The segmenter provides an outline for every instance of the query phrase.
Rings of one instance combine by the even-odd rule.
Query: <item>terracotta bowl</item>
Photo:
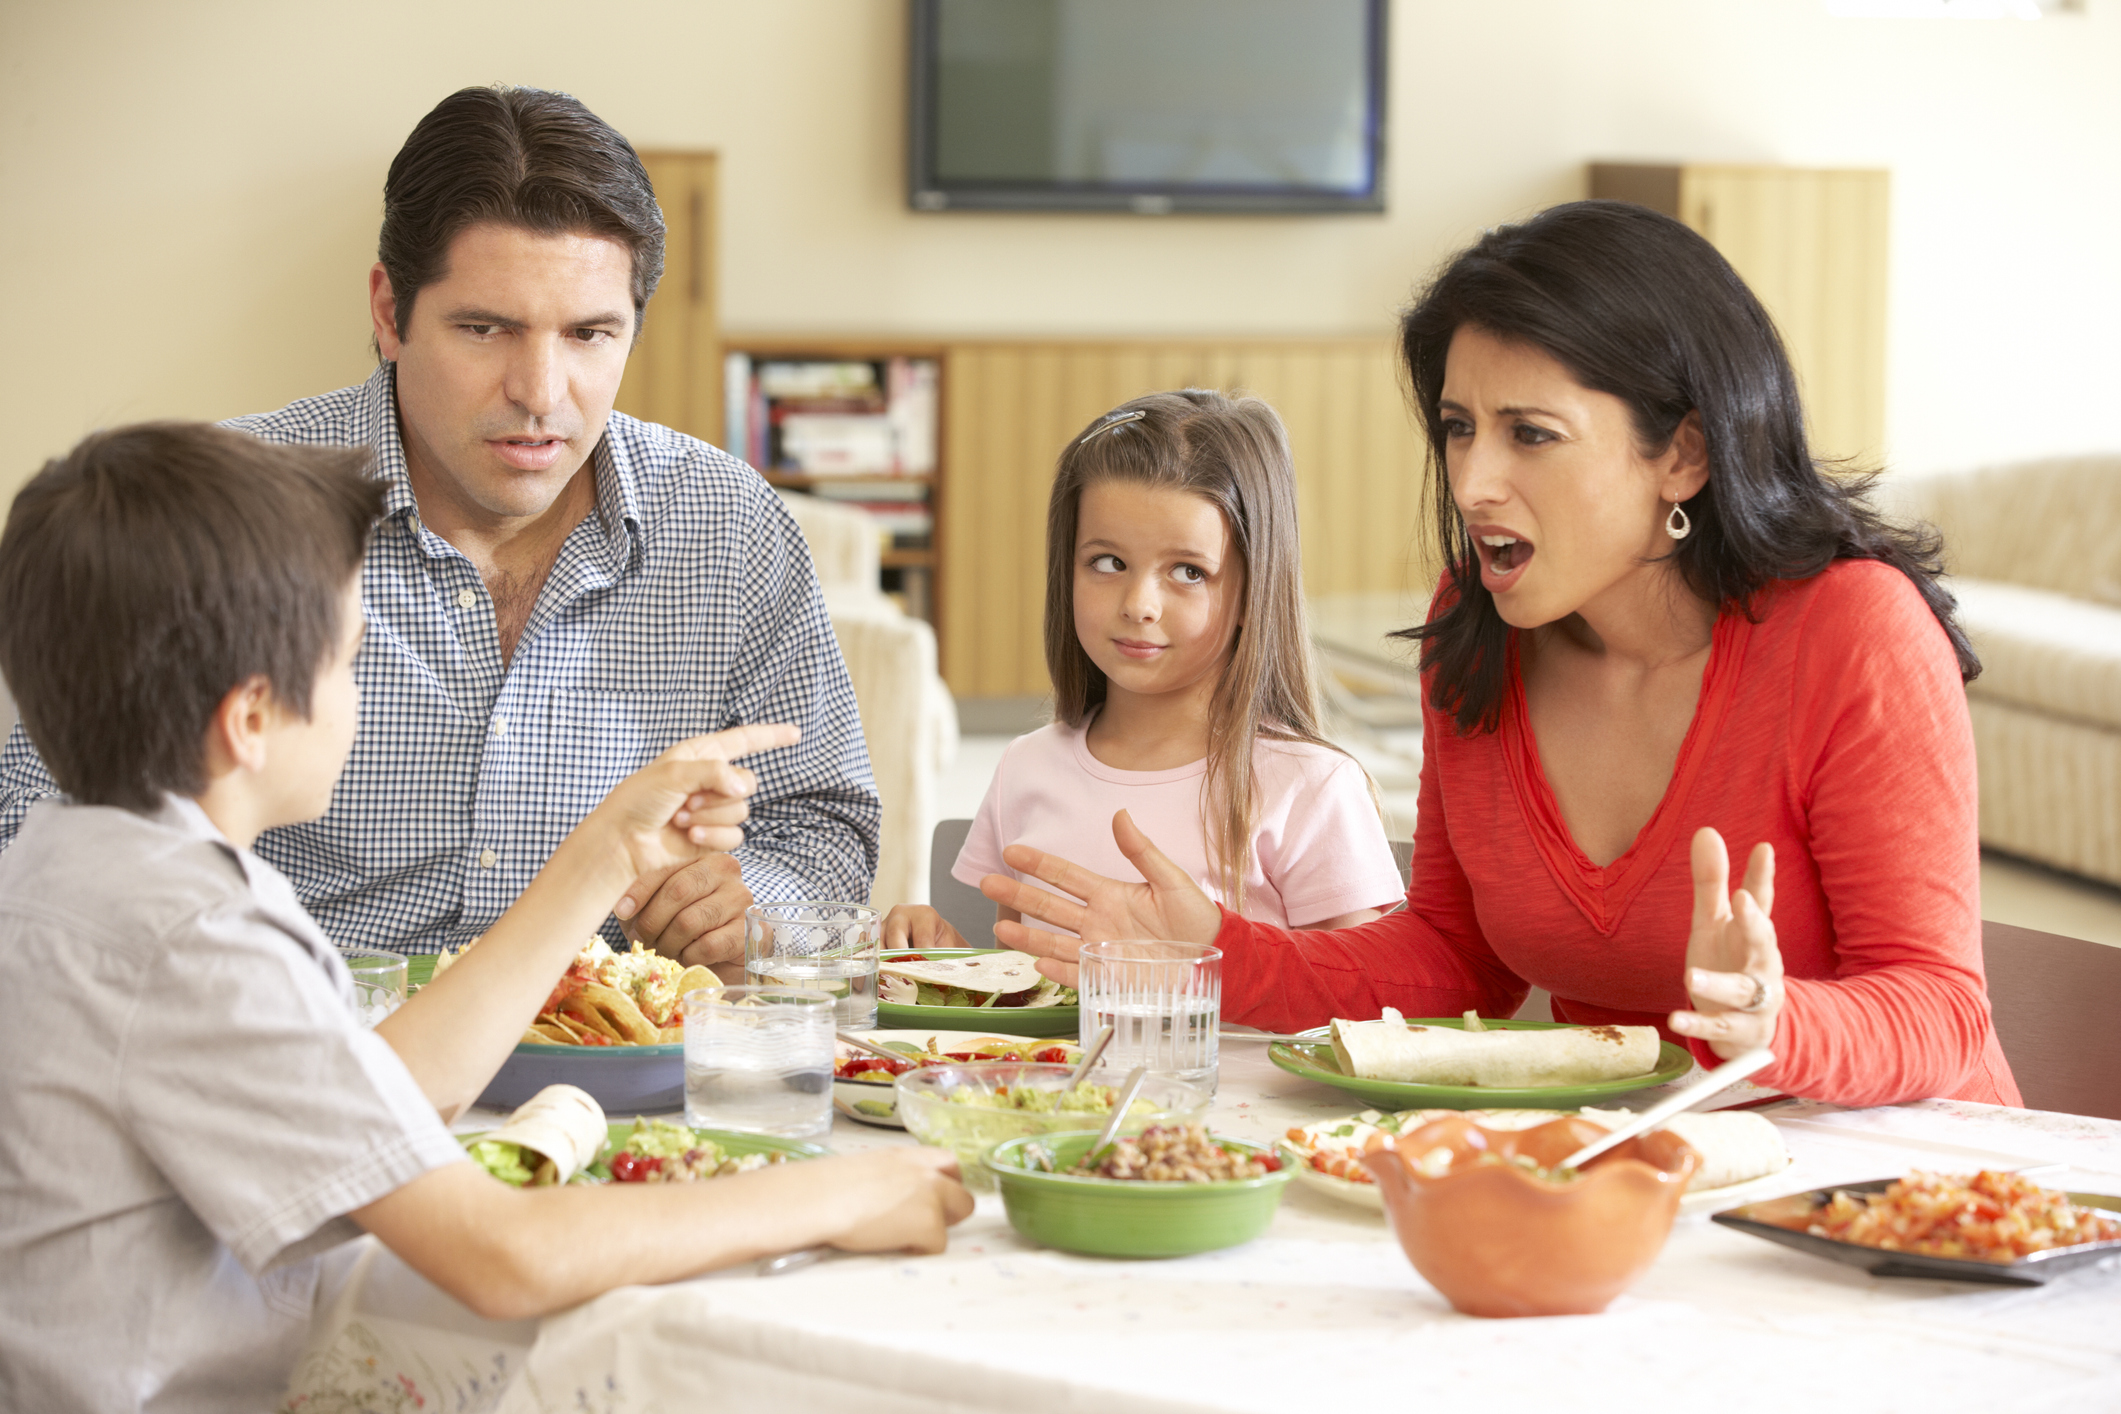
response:
[[[1550,1181],[1507,1161],[1518,1155],[1549,1168],[1606,1131],[1573,1115],[1522,1131],[1489,1131],[1460,1116],[1438,1120],[1399,1138],[1395,1148],[1366,1154],[1361,1160],[1378,1183],[1393,1230],[1414,1268],[1462,1312],[1486,1318],[1599,1313],[1649,1267],[1664,1245],[1688,1181],[1701,1162],[1696,1152],[1668,1130],[1631,1140],[1591,1161],[1574,1180]]]

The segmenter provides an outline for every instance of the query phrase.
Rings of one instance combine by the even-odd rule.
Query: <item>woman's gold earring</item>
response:
[[[1675,541],[1685,539],[1691,532],[1691,520],[1678,502],[1673,501],[1664,523],[1664,529],[1668,536]]]

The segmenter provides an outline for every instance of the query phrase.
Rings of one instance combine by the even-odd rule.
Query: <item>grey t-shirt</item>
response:
[[[356,1023],[346,966],[276,869],[228,843],[194,802],[171,797],[157,816],[49,802],[37,806],[0,862],[0,1118],[0,1409],[26,1410],[268,1411],[281,1397],[310,1320],[319,1253],[359,1234],[348,1214],[463,1154],[390,1045]]]

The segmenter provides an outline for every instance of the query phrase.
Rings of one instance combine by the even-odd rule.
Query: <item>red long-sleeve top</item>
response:
[[[1669,1012],[1690,1007],[1683,975],[1692,904],[1689,840],[1705,824],[1723,833],[1738,877],[1755,842],[1770,841],[1777,857],[1772,917],[1788,980],[1774,1044],[1778,1061],[1755,1081],[1800,1096],[1859,1106],[1940,1096],[2016,1105],[2021,1099],[1991,1025],[1982,966],[1974,748],[1962,684],[1948,638],[1906,576],[1876,561],[1842,560],[1811,580],[1777,583],[1756,600],[1757,623],[1730,611],[1718,618],[1697,708],[1664,798],[1627,853],[1600,868],[1575,846],[1544,776],[1513,661],[1498,731],[1460,736],[1449,718],[1428,706],[1412,881],[1405,910],[1350,930],[1289,932],[1226,914],[1221,932],[1226,1014],[1244,1023],[1283,1031],[1397,1008],[1407,1016],[1512,1015],[1534,983],[1550,991],[1557,1020],[1664,1027]],[[1705,1065],[1719,1061],[1703,1042],[1686,1042]]]

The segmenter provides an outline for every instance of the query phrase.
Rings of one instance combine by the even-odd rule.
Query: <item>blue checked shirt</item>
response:
[[[669,429],[614,413],[594,456],[598,508],[567,537],[510,662],[502,659],[492,601],[470,560],[423,524],[407,481],[390,364],[362,384],[230,424],[272,442],[371,447],[390,494],[363,568],[368,634],[355,666],[362,696],[359,732],[327,813],[315,822],[267,831],[255,851],[287,875],[314,917],[337,943],[427,952],[469,941],[505,911],[566,834],[622,779],[681,738],[745,723],[790,722],[802,727],[801,745],[746,758],[760,780],[739,858],[746,885],[760,899],[866,899],[877,860],[880,811],[852,690],[800,532],[765,481],[734,457]],[[0,755],[0,847],[12,840],[31,804],[59,792],[18,723]]]

